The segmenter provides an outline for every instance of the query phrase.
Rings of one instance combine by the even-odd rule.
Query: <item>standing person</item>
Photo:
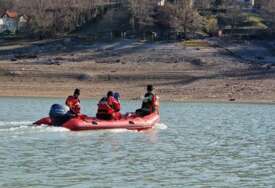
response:
[[[68,96],[65,103],[70,109],[70,113],[76,115],[80,114],[80,98],[79,100],[80,93],[80,89],[76,88],[74,91],[73,95],[72,96]]]
[[[147,85],[147,92],[144,96],[142,104],[142,107],[140,109],[136,110],[136,114],[140,116],[145,116],[155,112],[157,109],[156,110],[157,104],[157,97],[154,93],[153,95],[153,89],[154,89],[152,85]]]

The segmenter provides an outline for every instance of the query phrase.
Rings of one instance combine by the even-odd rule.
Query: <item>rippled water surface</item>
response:
[[[84,188],[95,187],[134,187],[143,188],[148,187],[152,188],[165,187],[275,187],[275,105],[226,104],[184,103],[161,103],[161,122],[155,130],[142,133],[132,132],[123,130],[107,131],[70,132],[63,128],[35,127],[31,126],[32,122],[46,115],[51,104],[64,102],[58,99],[20,98],[0,98],[0,186],[4,188],[12,188],[37,187],[41,188],[56,187]],[[91,116],[95,109],[95,101],[82,100],[83,111]],[[123,101],[123,112],[135,110],[139,105],[139,101]]]

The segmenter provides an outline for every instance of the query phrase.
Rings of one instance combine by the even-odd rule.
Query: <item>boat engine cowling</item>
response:
[[[49,114],[50,117],[53,123],[53,125],[58,126],[62,125],[64,123],[71,118],[68,115],[69,108],[63,105],[57,104],[53,104],[51,107]]]

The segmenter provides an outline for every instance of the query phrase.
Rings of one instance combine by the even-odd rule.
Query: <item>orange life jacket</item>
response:
[[[121,118],[121,114],[119,113],[120,109],[120,103],[113,97],[109,97],[106,99],[104,99],[100,101],[98,105],[98,109],[97,113],[100,114],[106,114],[110,115],[114,119],[119,119]]]
[[[97,113],[102,114],[109,114],[111,115],[114,111],[114,109],[109,105],[108,105],[107,101],[100,101],[98,105],[98,108]]]
[[[119,112],[121,107],[119,102],[118,101],[118,100],[113,97],[108,97],[107,102],[108,104],[115,112]]]
[[[80,114],[80,112],[81,108],[80,103],[76,103],[71,109],[71,111],[75,113],[76,114]]]
[[[77,114],[80,113],[80,107],[81,109],[80,105],[80,101],[79,98],[75,98],[74,96],[69,96],[66,100],[66,102],[65,102],[68,107],[69,107],[71,111]]]

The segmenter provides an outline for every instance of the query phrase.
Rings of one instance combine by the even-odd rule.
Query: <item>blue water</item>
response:
[[[155,130],[141,133],[122,130],[114,131],[105,131],[71,132],[62,128],[36,127],[30,126],[32,122],[46,115],[51,103],[62,103],[63,99],[21,98],[0,98],[1,107],[0,112],[0,188],[23,188],[32,187],[43,188],[62,187],[79,188],[102,187],[135,187],[139,188],[180,187],[275,187],[275,105],[237,104],[179,103],[161,102],[161,122]],[[82,100],[82,110],[89,115],[94,115],[96,102],[91,100]],[[140,106],[140,101],[123,101],[123,112],[132,111]]]

